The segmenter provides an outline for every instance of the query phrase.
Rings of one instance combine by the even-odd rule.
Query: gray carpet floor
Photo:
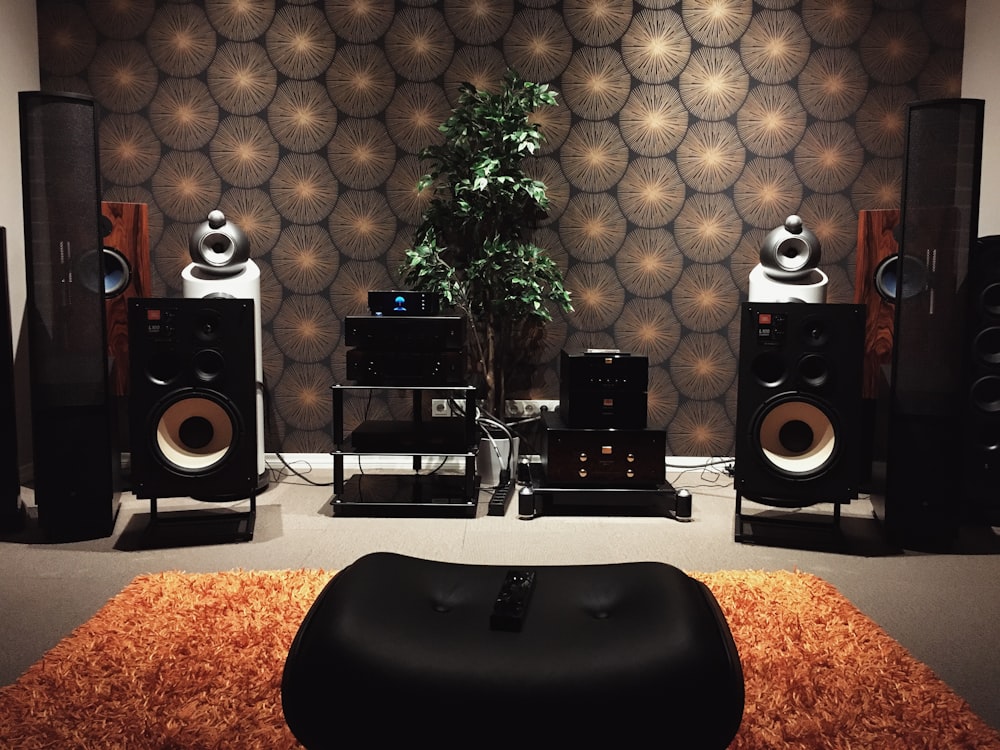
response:
[[[664,561],[687,571],[737,569],[806,571],[827,580],[942,678],[994,727],[1000,728],[1000,542],[992,529],[976,529],[958,552],[938,555],[889,549],[865,496],[844,506],[838,534],[831,531],[832,506],[819,505],[797,511],[796,522],[776,539],[753,523],[753,544],[734,539],[735,495],[730,477],[714,468],[667,469],[670,482],[693,493],[691,521],[598,507],[570,513],[557,506],[543,507],[530,519],[519,516],[516,495],[503,515],[488,514],[490,492],[482,492],[475,518],[394,518],[346,517],[332,513],[329,456],[306,456],[290,462],[297,475],[274,460],[270,485],[259,497],[253,540],[232,542],[228,523],[208,522],[208,514],[246,508],[247,502],[224,506],[182,498],[160,501],[160,513],[191,511],[204,522],[170,527],[169,535],[149,534],[150,503],[123,492],[114,534],[105,539],[63,544],[47,542],[36,529],[31,489],[21,491],[30,516],[26,530],[0,538],[0,602],[0,684],[9,684],[51,647],[85,621],[138,574],[167,570],[202,572],[237,569],[340,569],[367,552],[385,550],[440,560],[507,565],[577,564],[648,560]],[[776,509],[744,503],[743,513],[770,513]],[[819,530],[800,522],[809,515],[819,521]]]

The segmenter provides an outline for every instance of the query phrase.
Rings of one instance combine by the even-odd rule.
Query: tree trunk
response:
[[[492,314],[487,317],[485,329],[483,333],[484,342],[482,355],[483,379],[485,386],[485,391],[483,395],[483,405],[486,411],[494,416],[501,417],[496,412],[498,394],[497,379],[497,334]]]
[[[502,315],[495,315],[493,323],[493,349],[492,353],[493,361],[493,390],[494,416],[506,423],[507,374],[510,364],[512,320]]]

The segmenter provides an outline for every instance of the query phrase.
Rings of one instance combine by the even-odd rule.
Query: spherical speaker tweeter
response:
[[[240,227],[228,221],[221,210],[216,209],[210,212],[206,221],[197,226],[189,238],[189,248],[192,260],[198,266],[214,273],[237,273],[248,260],[250,251],[249,239]]]
[[[775,279],[790,280],[802,278],[818,266],[821,253],[821,243],[814,233],[803,225],[802,219],[796,215],[790,215],[782,226],[774,229],[765,237],[760,250],[760,262],[766,275]]]

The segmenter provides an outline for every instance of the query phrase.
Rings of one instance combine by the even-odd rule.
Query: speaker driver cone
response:
[[[976,358],[981,362],[987,365],[995,365],[1000,364],[1000,326],[990,326],[978,332],[973,341],[973,348]]]
[[[1000,376],[994,375],[987,375],[978,379],[972,384],[971,395],[974,407],[981,412],[989,414],[1000,414]]]
[[[202,394],[187,393],[176,396],[164,406],[155,424],[155,441],[156,453],[168,468],[176,472],[187,475],[202,475],[210,473],[217,467],[223,465],[234,448],[234,441],[239,432],[238,416],[234,410],[222,401]]]
[[[1000,282],[991,282],[984,287],[978,297],[978,304],[982,313],[991,316],[996,317],[1000,316]]]
[[[891,255],[884,258],[876,267],[874,274],[874,286],[879,295],[887,302],[894,303],[899,299],[909,299],[924,291],[928,284],[928,274],[927,269],[921,261],[911,256],[903,255]]]
[[[109,299],[115,298],[125,292],[131,282],[132,274],[132,267],[127,257],[118,249],[105,246],[103,250],[104,269],[104,281],[103,285],[105,297]]]
[[[87,251],[74,263],[73,271],[83,287],[94,294],[101,294],[107,299],[114,299],[126,291],[131,283],[133,272],[131,263],[121,251],[115,248],[104,246],[99,253],[95,251]]]
[[[823,472],[834,459],[839,449],[839,440],[836,428],[826,411],[816,404],[805,401],[800,396],[767,405],[757,423],[756,435],[760,453],[769,466],[784,477],[796,479],[809,479]]]

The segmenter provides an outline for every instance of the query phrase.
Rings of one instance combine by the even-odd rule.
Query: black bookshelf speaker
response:
[[[741,319],[735,460],[735,483],[740,497],[779,507],[802,507],[822,502],[845,503],[856,497],[860,478],[860,461],[865,308],[862,304],[744,303]]]
[[[191,497],[208,501],[226,501],[250,497],[257,488],[255,340],[254,300],[229,298],[145,299],[129,300],[130,412],[133,492],[140,498]]]
[[[962,471],[963,493],[971,519],[992,526],[1000,526],[1000,396],[1000,236],[980,237],[973,246],[969,266],[968,325],[968,357],[967,390]]]
[[[950,544],[961,525],[965,503],[957,471],[963,464],[966,451],[967,407],[970,397],[969,370],[969,255],[977,236],[985,102],[973,99],[943,99],[908,104],[906,112],[906,138],[901,195],[901,228],[899,242],[898,286],[910,291],[895,300],[893,355],[885,409],[886,447],[884,488],[872,489],[873,506],[891,541],[905,547],[935,547]]]
[[[48,534],[61,539],[82,539],[111,535],[118,507],[117,481],[120,465],[111,406],[106,339],[100,219],[100,190],[95,103],[91,98],[73,94],[19,92],[19,106],[27,288],[26,312],[30,357],[32,454],[35,499],[40,524]]]
[[[21,502],[17,442],[17,429],[13,366],[14,359],[8,282],[6,229],[0,226],[0,428],[4,436],[4,443],[7,447],[0,458],[0,531],[12,531],[20,529],[24,522],[24,508]]]

